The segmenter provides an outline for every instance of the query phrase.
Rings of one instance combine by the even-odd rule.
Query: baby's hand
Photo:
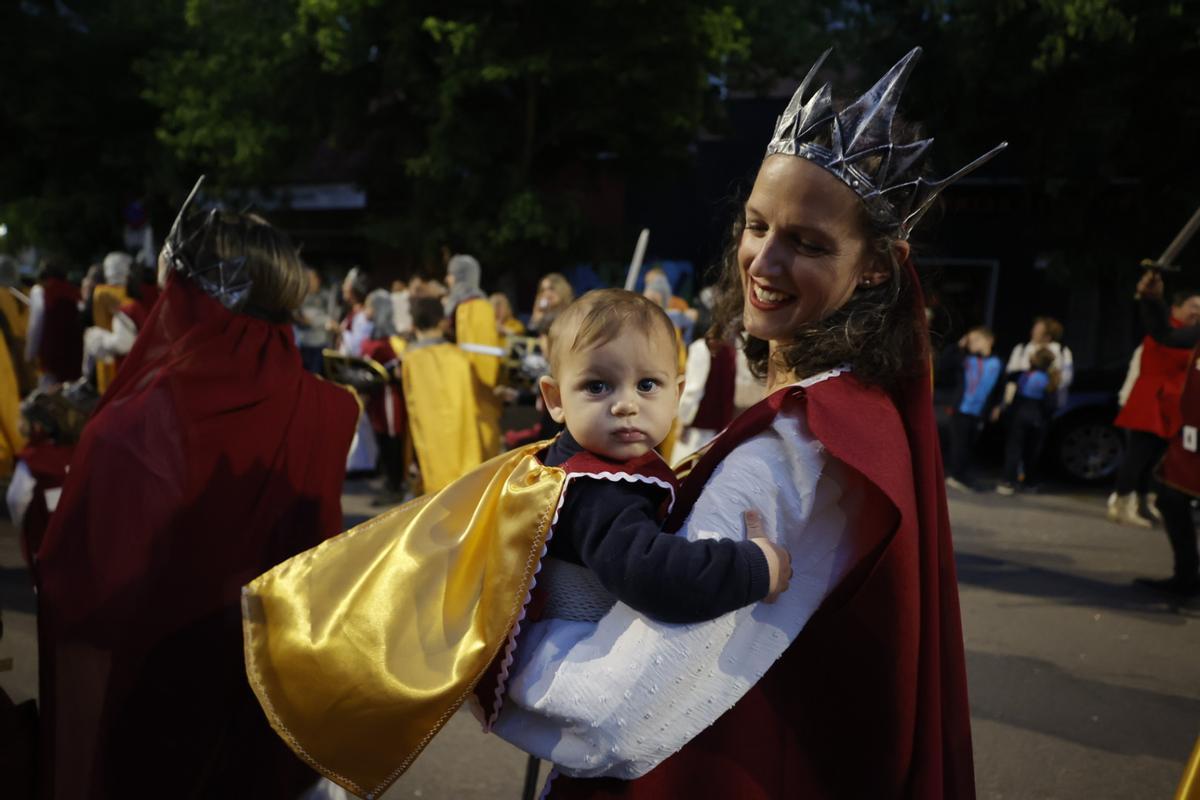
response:
[[[792,573],[790,556],[787,550],[767,539],[763,530],[761,516],[755,511],[747,511],[743,514],[748,539],[761,548],[768,562],[769,574],[769,588],[767,596],[762,602],[773,603],[778,596],[787,589]]]

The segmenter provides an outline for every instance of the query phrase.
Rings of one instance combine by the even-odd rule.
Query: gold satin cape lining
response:
[[[527,602],[565,479],[562,469],[543,466],[534,455],[550,443],[542,441],[497,457],[446,487],[379,516],[290,559],[256,579],[243,589],[243,632],[248,679],[274,728],[301,758],[326,777],[358,795],[377,796],[396,780],[464,701],[506,643]]]

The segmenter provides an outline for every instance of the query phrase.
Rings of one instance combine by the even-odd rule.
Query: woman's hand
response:
[[[1163,280],[1160,273],[1156,270],[1147,270],[1139,281],[1136,291],[1136,296],[1140,298],[1146,297],[1162,301],[1164,290]]]
[[[748,538],[761,548],[768,562],[769,574],[769,588],[767,596],[762,602],[773,603],[779,595],[787,589],[792,575],[791,559],[787,550],[767,539],[763,529],[761,515],[756,511],[746,511],[743,515]]]

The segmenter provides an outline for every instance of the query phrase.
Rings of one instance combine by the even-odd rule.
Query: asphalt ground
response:
[[[1165,576],[1170,570],[1170,553],[1163,532],[1116,526],[1105,520],[1103,495],[1067,491],[1004,498],[993,494],[950,494],[970,686],[977,786],[983,800],[1090,800],[1104,798],[1157,800],[1171,798],[1191,748],[1200,732],[1200,601],[1176,605],[1131,584],[1137,575]],[[484,736],[471,716],[458,714],[385,797],[459,800],[520,798],[527,758],[494,737]],[[17,702],[36,695],[35,602],[11,526],[0,522],[0,603],[6,631],[0,643],[0,664],[11,657],[12,669],[0,673],[0,686]],[[344,499],[348,525],[375,514],[368,484],[351,480]]]

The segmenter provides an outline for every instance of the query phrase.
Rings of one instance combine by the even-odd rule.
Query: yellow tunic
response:
[[[92,313],[94,326],[111,331],[113,318],[120,307],[128,298],[125,286],[102,284],[96,286],[93,292]]]
[[[401,775],[466,698],[518,629],[566,476],[560,468],[543,466],[534,455],[549,442],[539,442],[493,459],[438,493],[421,497],[288,560],[243,589],[243,630],[248,678],[274,728],[299,756],[326,777],[360,796],[377,796]]]
[[[111,330],[114,316],[121,306],[128,298],[127,292],[124,286],[102,284],[95,287],[93,294],[92,312],[94,325],[105,330]],[[115,378],[117,370],[117,361],[111,357],[98,360],[96,364],[96,381],[98,393],[103,394]]]
[[[478,414],[475,389],[477,382],[469,357],[455,345],[444,343],[430,346],[408,348],[402,360],[402,379],[410,436],[421,472],[425,492],[436,492],[485,461],[478,432]]]
[[[475,390],[478,413],[477,429],[484,457],[489,458],[499,453],[501,448],[500,418],[503,405],[493,391],[500,381],[501,370],[506,353],[505,344],[497,330],[494,309],[486,299],[478,298],[460,303],[455,310],[455,333],[458,344],[468,355],[477,379]]]
[[[17,299],[11,291],[0,289],[0,311],[6,319],[10,330],[16,338],[24,340],[27,335],[29,313],[28,306]]]
[[[25,361],[25,350],[28,332],[29,308],[26,304],[18,300],[11,290],[0,288],[0,312],[5,318],[13,337],[10,353],[13,368],[17,376],[21,395],[31,391],[36,381],[33,366]]]
[[[15,465],[16,456],[25,445],[25,440],[20,429],[20,394],[15,370],[7,347],[0,345],[0,478],[7,478],[11,476]]]
[[[661,456],[668,464],[672,463],[671,456],[680,433],[680,424],[677,416],[673,421],[666,437],[656,449]],[[687,349],[683,342],[682,335],[678,329],[676,329],[678,375],[684,375],[686,371],[687,357]]]

